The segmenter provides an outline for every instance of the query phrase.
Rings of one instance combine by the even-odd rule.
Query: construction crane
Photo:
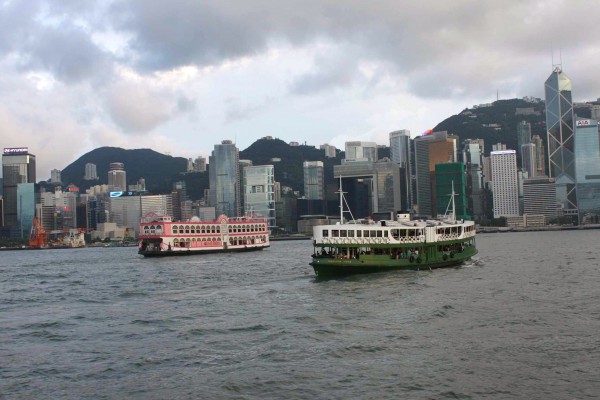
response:
[[[37,248],[43,248],[48,246],[48,235],[42,226],[37,216],[34,216],[32,228],[29,241],[29,246]]]

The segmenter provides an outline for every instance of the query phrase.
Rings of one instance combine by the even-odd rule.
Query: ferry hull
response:
[[[457,253],[446,257],[442,256],[437,259],[418,260],[416,259],[391,259],[385,256],[361,256],[357,259],[346,259],[315,257],[310,264],[313,268],[317,277],[325,277],[344,276],[356,274],[372,273],[399,270],[425,270],[441,268],[454,267],[459,265],[468,260],[478,252],[473,246],[461,253]]]
[[[207,249],[198,250],[188,249],[184,250],[150,251],[145,251],[139,250],[138,254],[142,255],[145,257],[161,257],[184,256],[206,254],[224,253],[239,252],[244,252],[257,251],[262,250],[270,246],[263,246],[261,247],[254,247],[232,248],[222,248],[206,250]]]

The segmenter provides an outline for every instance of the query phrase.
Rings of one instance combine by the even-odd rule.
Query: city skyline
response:
[[[0,10],[2,34],[0,132],[2,147],[27,146],[33,154],[38,154],[40,178],[47,179],[52,169],[63,169],[66,163],[97,147],[150,148],[187,158],[208,157],[214,143],[231,138],[241,150],[265,135],[316,145],[328,143],[342,149],[344,142],[353,140],[386,143],[388,132],[408,128],[414,137],[467,107],[501,98],[531,96],[543,98],[543,80],[558,62],[576,82],[574,101],[596,99],[600,86],[593,74],[598,68],[598,45],[589,40],[589,29],[558,29],[554,27],[583,26],[578,15],[587,10],[585,2],[555,2],[544,7],[514,1],[497,4],[454,2],[446,4],[431,1],[401,5],[391,1],[343,4],[331,1],[289,3],[263,2],[238,3],[109,1],[96,4],[84,2],[52,2],[40,1],[6,2]]]

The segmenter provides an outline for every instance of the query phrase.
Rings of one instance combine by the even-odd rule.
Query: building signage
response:
[[[26,147],[21,147],[19,148],[4,148],[4,154],[24,154],[28,153],[28,148]]]
[[[583,120],[578,120],[576,121],[576,125],[577,127],[584,126],[593,126],[597,125],[597,122],[595,120],[585,119],[581,119]]]
[[[110,197],[113,198],[119,197],[138,196],[139,194],[139,192],[131,191],[117,191],[115,192],[110,192]]]

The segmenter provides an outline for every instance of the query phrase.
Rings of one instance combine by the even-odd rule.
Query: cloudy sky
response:
[[[91,149],[107,145],[128,148],[150,148],[163,153],[186,157],[208,156],[214,144],[226,139],[235,140],[241,150],[266,135],[313,145],[329,143],[342,148],[346,140],[372,140],[386,145],[389,131],[408,128],[414,137],[468,106],[495,100],[497,90],[501,98],[530,96],[543,97],[543,83],[555,63],[562,59],[563,70],[573,80],[575,101],[600,98],[600,41],[596,36],[595,2],[578,0],[504,1],[457,0],[448,1],[266,0],[132,0],[128,1],[64,0],[0,0],[0,147],[28,147],[38,160],[38,179],[48,179],[52,168],[61,169]]]

